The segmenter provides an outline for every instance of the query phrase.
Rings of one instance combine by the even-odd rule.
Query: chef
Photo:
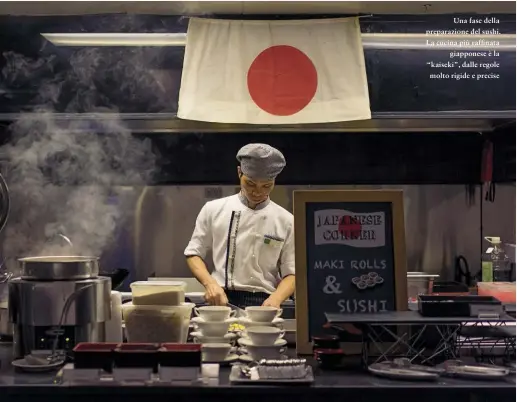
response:
[[[237,171],[240,182],[240,192],[235,195],[207,202],[198,215],[192,237],[185,251],[188,266],[196,278],[205,288],[205,300],[212,305],[225,305],[229,303],[241,307],[261,305],[279,307],[281,303],[293,294],[295,289],[294,228],[294,219],[292,214],[277,204],[270,200],[269,196],[274,186],[277,175],[281,173],[286,164],[283,154],[278,150],[266,144],[248,144],[239,150],[237,154],[238,165]],[[208,251],[212,252],[214,271],[210,275],[205,262]]]

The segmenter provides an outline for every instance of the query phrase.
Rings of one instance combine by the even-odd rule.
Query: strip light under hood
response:
[[[363,48],[367,49],[432,50],[488,50],[509,51],[516,52],[516,34],[488,35],[437,35],[415,34],[394,34],[362,33]],[[185,46],[187,37],[187,33],[41,33],[42,36],[56,46],[93,47],[111,47],[122,46],[139,47],[143,46],[150,47]],[[426,43],[430,40],[444,42],[437,46],[430,46]],[[457,44],[463,41],[461,45]]]
[[[164,47],[165,46],[185,46],[186,40],[186,33],[41,33],[42,36],[56,46],[84,46],[101,47],[106,46],[110,47],[117,46],[129,46],[133,47],[146,46]]]

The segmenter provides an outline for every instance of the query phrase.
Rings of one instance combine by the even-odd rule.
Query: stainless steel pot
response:
[[[45,256],[41,257],[28,257],[19,259],[21,270],[21,278],[25,280],[76,280],[94,278],[99,275],[99,260],[97,257],[77,256]]]

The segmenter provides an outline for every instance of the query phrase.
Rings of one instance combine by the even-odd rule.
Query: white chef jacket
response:
[[[295,274],[294,236],[294,218],[292,214],[277,204],[268,199],[255,210],[248,207],[245,198],[240,194],[206,202],[198,216],[192,237],[184,252],[185,256],[198,256],[205,259],[207,251],[212,250],[213,260],[215,269],[212,275],[219,285],[227,289],[270,293],[274,292],[280,280],[289,275]]]

